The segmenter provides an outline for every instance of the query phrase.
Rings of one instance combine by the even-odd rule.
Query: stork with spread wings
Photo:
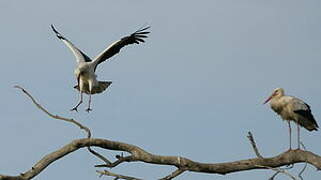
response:
[[[76,58],[77,64],[74,72],[76,76],[77,80],[77,85],[73,87],[80,91],[80,99],[75,107],[71,109],[71,111],[75,110],[76,111],[79,106],[83,101],[83,92],[89,95],[88,107],[86,110],[87,112],[91,111],[91,95],[93,94],[100,93],[107,89],[111,84],[113,82],[107,81],[97,81],[95,72],[98,65],[103,62],[120,52],[120,49],[128,45],[141,43],[145,42],[144,39],[151,32],[147,31],[150,27],[141,28],[135,32],[116,41],[109,46],[102,52],[96,57],[92,60],[84,53],[80,50],[67,39],[58,32],[52,24],[51,27],[53,31],[54,31],[56,35],[73,53]]]

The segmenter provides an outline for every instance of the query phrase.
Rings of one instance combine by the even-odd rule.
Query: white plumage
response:
[[[102,92],[109,87],[112,82],[108,81],[97,81],[95,71],[98,65],[116,54],[120,52],[120,49],[127,45],[133,44],[137,44],[145,42],[143,38],[147,38],[147,34],[151,32],[145,31],[151,27],[147,27],[140,29],[128,36],[126,36],[117,41],[116,41],[109,46],[96,57],[92,60],[84,53],[80,50],[67,39],[60,34],[54,27],[55,26],[51,25],[52,30],[56,33],[56,35],[72,52],[76,58],[77,63],[77,67],[76,67],[74,72],[77,80],[77,85],[73,87],[80,91],[80,101],[75,107],[71,109],[77,111],[78,106],[82,103],[83,99],[83,93],[89,94],[89,100],[88,107],[86,110],[87,112],[91,111],[91,95]]]
[[[287,121],[289,126],[290,144],[290,150],[291,148],[291,126],[290,121],[294,121],[297,125],[298,135],[298,147],[300,150],[300,126],[301,126],[310,131],[317,130],[318,126],[318,125],[313,116],[311,112],[310,106],[300,99],[297,98],[292,96],[288,96],[284,94],[284,89],[280,88],[276,88],[273,92],[271,96],[264,102],[264,104],[270,101],[270,105],[273,110],[279,115],[280,115],[282,119]]]

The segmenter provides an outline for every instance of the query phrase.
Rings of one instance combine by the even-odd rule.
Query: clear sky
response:
[[[186,157],[196,161],[216,163],[256,157],[246,137],[248,131],[252,131],[263,156],[274,156],[288,149],[288,126],[266,105],[261,104],[275,87],[283,87],[287,94],[294,95],[304,100],[311,105],[313,114],[321,126],[321,71],[321,24],[321,0],[302,1],[284,0],[205,0],[201,1],[171,0],[154,1],[146,0],[86,0],[54,1],[32,0],[27,1],[9,0],[0,0],[0,17],[1,25],[0,36],[1,66],[0,77],[1,83],[0,170],[2,174],[16,175],[31,168],[42,157],[75,139],[84,137],[84,133],[72,125],[52,119],[41,112],[20,92],[12,87],[18,84],[30,91],[40,102],[53,113],[76,119],[91,128],[94,137],[120,141],[137,145],[152,153],[163,155],[177,155]],[[78,113],[68,111],[78,100],[78,93],[72,88],[76,82],[73,72],[75,60],[71,52],[55,36],[49,25],[54,24],[58,30],[92,58],[114,41],[146,24],[152,25],[151,33],[145,44],[127,47],[119,54],[98,67],[98,79],[114,81],[112,85],[105,93],[93,96],[93,111],[89,114],[85,112],[88,97]],[[35,179],[99,179],[93,166],[102,163],[84,149],[82,149],[52,164]],[[137,163],[128,163],[113,169],[112,172],[148,179],[155,179],[169,174],[175,168]],[[267,179],[274,173],[267,170],[234,173],[225,176],[186,172],[177,178],[179,180],[234,180]],[[309,132],[302,129],[302,139],[308,149],[321,155],[320,132]],[[310,165],[304,175],[308,179],[320,179],[321,175]],[[116,154],[108,151],[100,151],[110,158]],[[304,165],[299,163],[292,172],[294,174]],[[277,179],[284,179],[283,175]]]

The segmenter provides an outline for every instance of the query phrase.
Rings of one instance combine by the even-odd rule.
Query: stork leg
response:
[[[298,149],[300,149],[300,128],[299,124],[297,124],[297,128],[298,134],[297,133],[298,137],[297,136],[298,140],[297,138],[298,141]]]
[[[78,108],[81,103],[82,105],[83,99],[83,94],[80,90],[80,100],[76,106],[69,111],[74,111],[78,112],[77,108]]]
[[[89,95],[88,108],[86,110],[88,113],[93,110],[90,108],[91,104],[91,97],[92,93],[93,83],[92,81],[88,81],[89,89],[89,93],[90,91]]]
[[[88,108],[86,110],[88,113],[93,110],[89,107],[91,107],[91,93],[90,91],[89,97]]]
[[[292,135],[291,131],[292,133],[290,121],[286,121],[288,122],[289,132],[289,147],[290,145],[289,150],[292,150],[292,145],[291,140],[292,142],[291,133]]]

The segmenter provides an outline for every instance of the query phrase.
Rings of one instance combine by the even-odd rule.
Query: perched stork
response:
[[[284,89],[280,88],[278,88],[274,90],[272,94],[264,103],[265,104],[270,101],[270,105],[273,110],[279,115],[280,115],[282,119],[287,121],[288,123],[289,128],[290,150],[292,149],[291,144],[291,126],[290,121],[294,121],[297,125],[298,137],[298,149],[300,149],[300,126],[301,126],[310,131],[316,130],[317,132],[318,125],[311,112],[310,106],[303,101],[297,98],[292,96],[288,96],[284,94]]]
[[[92,60],[84,53],[80,50],[67,39],[63,36],[55,29],[53,25],[51,25],[52,30],[53,30],[58,38],[63,41],[67,47],[71,50],[75,57],[76,57],[77,65],[74,72],[77,80],[77,85],[73,87],[78,90],[79,90],[80,94],[80,99],[78,104],[73,108],[72,107],[71,111],[75,110],[76,112],[78,107],[83,101],[83,92],[89,95],[88,107],[86,110],[87,112],[91,111],[91,95],[93,94],[100,93],[110,86],[112,82],[108,81],[97,81],[95,71],[98,65],[116,54],[120,52],[120,49],[127,45],[133,44],[137,44],[145,42],[143,38],[147,38],[147,34],[151,32],[147,31],[150,27],[141,28],[135,32],[128,36],[126,36],[116,41],[109,46],[102,52],[96,57]]]

